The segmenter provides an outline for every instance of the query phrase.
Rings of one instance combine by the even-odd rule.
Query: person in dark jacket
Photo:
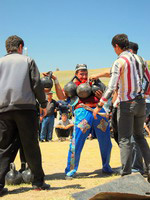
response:
[[[0,195],[4,192],[6,192],[5,183],[5,175],[9,170],[10,162],[13,162],[15,158],[20,145],[22,146],[26,161],[34,176],[32,184],[33,189],[47,189],[51,186],[44,182],[44,173],[42,167],[40,147],[39,147],[37,130],[38,130],[37,116],[36,105],[36,99],[37,99],[44,113],[46,114],[46,110],[47,102],[45,96],[44,89],[41,83],[40,78],[40,74],[34,60],[27,56],[22,55],[24,43],[24,41],[19,37],[15,35],[9,37],[6,41],[6,49],[8,54],[0,59],[0,122]]]
[[[54,122],[55,118],[55,114],[56,108],[57,108],[59,104],[52,98],[53,94],[53,91],[49,91],[51,92],[47,93],[48,104],[47,105],[47,112],[46,116],[42,116],[40,117],[42,122],[41,127],[40,140],[41,142],[48,141],[46,142],[52,141],[53,133]]]

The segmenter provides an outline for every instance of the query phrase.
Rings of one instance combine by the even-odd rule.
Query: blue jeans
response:
[[[98,119],[95,120],[91,111],[86,110],[83,108],[79,108],[75,110],[75,119],[73,135],[68,154],[68,159],[67,166],[65,170],[66,175],[69,176],[73,176],[76,172],[78,168],[81,152],[87,137],[91,131],[91,128],[93,128],[97,137],[100,149],[100,153],[102,158],[102,164],[103,168],[101,169],[105,172],[109,172],[111,174],[112,170],[109,164],[110,160],[110,156],[112,145],[110,138],[110,129],[109,124],[107,119],[98,115]],[[103,108],[100,112],[104,112]]]
[[[52,140],[53,131],[54,123],[54,115],[50,116],[48,116],[44,118],[43,119],[41,129],[40,140],[45,140],[43,139],[48,140]]]

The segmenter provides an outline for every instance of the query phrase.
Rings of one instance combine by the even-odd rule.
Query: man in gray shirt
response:
[[[0,195],[8,191],[4,188],[5,184],[5,174],[9,171],[9,167],[10,163],[14,161],[18,150],[21,144],[27,163],[33,174],[34,178],[32,183],[33,189],[41,190],[43,189],[47,189],[51,186],[45,183],[44,182],[44,173],[42,167],[40,147],[39,148],[37,129],[38,131],[38,122],[36,106],[36,99],[37,99],[44,113],[46,114],[46,109],[47,102],[45,96],[44,90],[40,80],[40,74],[34,60],[27,56],[22,55],[24,43],[24,41],[19,37],[15,35],[9,37],[6,41],[6,49],[8,54],[0,59],[0,125]]]

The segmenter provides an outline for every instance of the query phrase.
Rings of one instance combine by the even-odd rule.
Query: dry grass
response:
[[[101,159],[99,153],[99,149],[97,140],[95,139],[91,141],[89,140],[86,141],[84,148],[82,152],[81,159],[78,171],[78,175],[76,179],[72,180],[65,180],[64,177],[65,177],[64,170],[66,166],[67,157],[69,145],[69,140],[62,142],[58,142],[56,135],[54,135],[54,141],[49,143],[45,142],[40,144],[41,150],[42,152],[43,166],[46,176],[46,182],[51,185],[51,189],[48,191],[35,191],[31,190],[31,185],[24,184],[17,186],[8,186],[9,194],[1,198],[4,200],[17,200],[15,199],[24,200],[70,200],[73,193],[82,191],[105,183],[115,179],[120,176],[104,176],[101,172]],[[113,168],[116,168],[120,166],[120,157],[119,148],[112,138],[113,147],[112,150],[111,159],[111,163],[110,163]],[[16,168],[19,169],[20,167],[20,161],[17,156],[16,162]]]
[[[75,72],[74,71],[74,70],[70,71],[59,71],[53,72],[55,76],[56,75],[57,76],[60,83],[62,87],[73,78]],[[91,74],[102,73],[100,72],[110,71],[110,68],[103,68],[99,69],[89,69],[88,71],[89,73],[89,77]],[[105,82],[104,80],[106,79],[104,78],[101,79]]]
[[[56,136],[54,132],[54,142],[45,143],[40,143],[41,150],[42,154],[43,166],[46,176],[45,178],[47,183],[51,184],[51,189],[48,191],[34,191],[31,189],[31,185],[26,184],[22,184],[17,186],[8,186],[9,194],[0,199],[7,200],[17,200],[15,199],[24,200],[70,200],[73,193],[82,191],[105,183],[115,179],[120,176],[104,176],[101,171],[102,166],[98,143],[96,139],[91,141],[87,140],[83,149],[79,166],[77,179],[71,180],[65,180],[64,177],[65,177],[64,170],[66,166],[67,161],[67,157],[69,145],[69,140],[62,142],[58,142],[58,141]],[[110,163],[113,168],[116,168],[120,166],[120,155],[118,146],[112,138],[113,147],[112,150],[111,159],[111,163]],[[59,71],[54,73],[57,77],[62,87],[68,82],[70,81],[74,74],[74,71]],[[110,69],[108,68],[103,69],[89,70],[89,74],[92,74],[107,71]],[[15,162],[17,170],[20,168],[20,161],[18,156]],[[109,79],[103,77],[102,81],[107,85]],[[55,95],[54,94],[54,98],[57,99]],[[148,141],[150,142],[149,138]]]
[[[74,76],[74,72],[75,74],[74,70],[70,71],[72,70],[68,71],[57,71],[53,72],[56,77],[57,77],[62,88],[63,88],[65,84],[69,82]],[[106,72],[110,71],[110,68],[102,68],[100,69],[94,69],[88,70],[89,74],[89,76],[92,74],[100,73],[102,72]],[[107,85],[108,84],[109,78],[101,78],[101,80],[103,83]],[[55,93],[53,96],[56,101],[57,99],[57,97]],[[55,91],[55,87],[53,86],[52,90]]]

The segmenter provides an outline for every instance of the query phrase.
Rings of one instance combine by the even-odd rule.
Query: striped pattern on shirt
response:
[[[101,98],[101,102],[105,103],[110,97],[112,95],[113,91],[117,90],[118,91],[118,95],[119,101],[126,101],[134,99],[138,94],[142,92],[142,84],[143,74],[147,77],[148,81],[150,81],[150,77],[148,69],[146,65],[145,64],[144,74],[143,71],[143,65],[138,56],[134,54],[134,55],[128,51],[125,51],[121,53],[118,58],[114,63],[112,67],[112,74],[111,78],[109,82],[108,88],[105,93],[103,97]],[[137,62],[138,64],[139,70],[137,70],[137,66],[136,68]],[[140,77],[139,75],[140,73]]]

